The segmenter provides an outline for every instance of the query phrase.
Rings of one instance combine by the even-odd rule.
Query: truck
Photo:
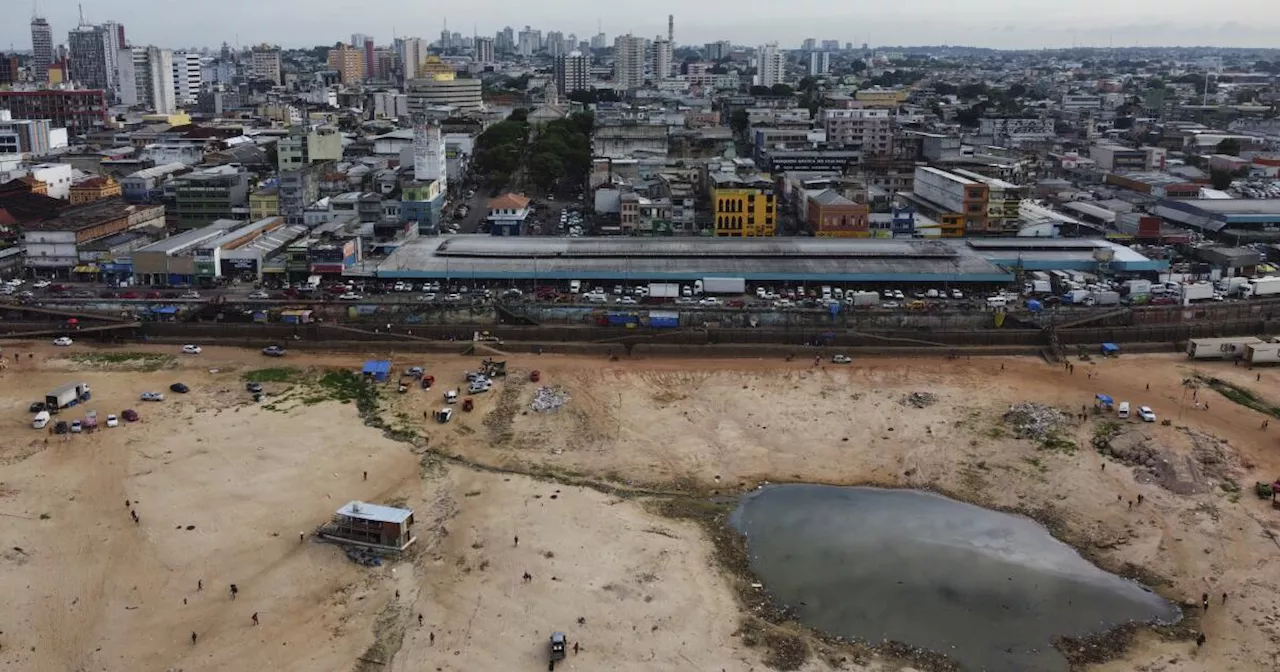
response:
[[[320,285],[322,280],[320,275],[312,275],[308,277],[305,287],[306,290],[314,291],[318,289]]]
[[[1062,296],[1062,303],[1070,305],[1081,305],[1085,304],[1086,300],[1091,296],[1091,292],[1081,289],[1071,290]]]
[[[746,285],[745,278],[715,277],[702,278],[701,285],[701,293],[710,294],[723,294],[742,295],[746,293]]]
[[[1024,288],[1028,294],[1049,294],[1052,290],[1050,281],[1046,280],[1034,279],[1026,282]]]
[[[87,401],[91,396],[91,390],[89,384],[81,382],[71,382],[61,386],[48,393],[45,398],[46,409],[51,413],[56,414],[61,409],[73,406],[80,402]]]
[[[1235,359],[1244,355],[1246,348],[1251,345],[1263,344],[1262,339],[1250,336],[1235,337],[1190,339],[1187,345],[1187,355],[1189,359],[1203,360],[1210,359]]]
[[[1141,295],[1149,295],[1151,292],[1151,285],[1150,281],[1144,280],[1126,280],[1123,284],[1123,290],[1126,296]]]
[[[1200,300],[1212,299],[1214,295],[1214,290],[1213,285],[1207,282],[1180,285],[1180,303],[1187,303]],[[1280,291],[1280,285],[1278,285],[1276,291]]]
[[[653,299],[672,299],[680,297],[680,285],[677,283],[649,283],[649,289],[648,298]]]
[[[1106,306],[1112,306],[1119,305],[1120,301],[1120,296],[1118,292],[1112,291],[1098,291],[1092,293],[1090,297],[1086,300],[1087,305]]]
[[[1241,291],[1241,296],[1247,298],[1271,295],[1280,293],[1280,276],[1272,276],[1270,277],[1257,278],[1242,286]]]
[[[871,291],[859,291],[849,293],[847,296],[848,303],[855,307],[873,307],[879,305],[880,301],[880,296],[877,292]]]
[[[1249,283],[1249,279],[1241,276],[1233,276],[1219,279],[1215,285],[1216,290],[1226,296],[1234,296],[1240,293],[1243,286]]]

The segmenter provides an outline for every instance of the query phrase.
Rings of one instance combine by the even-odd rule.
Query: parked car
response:
[[[842,364],[847,364],[852,362],[851,357],[843,354],[837,354],[832,357],[831,360],[833,363]]]
[[[141,394],[140,399],[141,401],[156,402],[164,401],[164,395],[161,393],[148,391]]]
[[[73,420],[70,424],[70,433],[81,433],[83,428],[81,420]]]
[[[169,388],[172,392],[183,394],[190,392],[190,388],[182,383],[178,382],[170,385]]]
[[[270,297],[269,293],[264,291],[256,291],[248,294],[248,299],[253,300],[260,300],[269,299]]]
[[[255,382],[250,382],[246,384],[246,390],[251,393],[260,393],[263,391],[263,387],[261,383]]]
[[[55,434],[67,434],[70,430],[70,424],[66,421],[58,421],[55,425]]]
[[[29,407],[29,412],[34,413],[38,413],[47,410],[45,402],[36,401],[38,402],[32,402]]]
[[[62,347],[69,346],[73,345],[73,340],[68,337],[60,337],[53,340],[53,345]]]
[[[197,299],[201,298],[200,292],[192,291],[188,291],[181,294],[178,298],[185,299]]]
[[[350,301],[357,301],[363,298],[360,294],[352,292],[347,292],[338,296],[339,300]],[[397,289],[397,291],[402,291],[404,290]]]
[[[265,356],[274,357],[284,357],[287,351],[278,345],[272,345],[263,349],[262,352]]]
[[[106,417],[106,421],[105,423],[106,427],[111,428],[117,427],[119,423],[118,417],[113,414],[108,414]]]
[[[42,289],[48,287],[52,284],[50,281],[41,279],[33,283],[33,288],[38,289]]]
[[[453,413],[453,409],[449,407],[444,407],[436,413],[437,422],[443,424],[449,422]]]
[[[1145,422],[1150,422],[1154,423],[1156,421],[1157,417],[1153,410],[1147,406],[1140,406],[1138,410],[1138,415],[1141,420]]]
[[[201,354],[202,348],[197,345],[188,344],[182,346],[182,353],[187,354]]]
[[[139,415],[135,410],[131,409],[125,409],[121,414],[124,420],[128,422],[135,422],[139,420]]]

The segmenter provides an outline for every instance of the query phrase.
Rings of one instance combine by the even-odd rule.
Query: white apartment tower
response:
[[[200,54],[193,52],[180,52],[172,53],[173,67],[172,71],[175,100],[179,106],[189,106],[197,103],[203,82],[203,69]]]
[[[428,54],[428,44],[421,38],[412,37],[403,39],[398,46],[398,55],[403,68],[403,76],[406,81],[418,77],[421,64]]]
[[[177,111],[174,76],[174,61],[170,50],[150,46],[119,49],[120,75],[120,101],[127,105],[140,105],[159,114],[171,114]]]
[[[31,22],[32,50],[31,70],[34,80],[38,83],[44,83],[48,81],[48,71],[53,62],[53,43],[51,27],[44,18],[34,17]]]
[[[646,39],[628,34],[616,38],[614,45],[614,81],[626,89],[642,88],[645,82]]]
[[[673,71],[673,46],[671,40],[659,37],[653,41],[653,80],[656,82],[671,79]]]
[[[829,73],[830,69],[830,53],[825,51],[812,51],[808,53],[809,63],[808,74],[812,76],[825,75]]]
[[[785,57],[775,42],[757,47],[756,60],[757,73],[755,77],[755,85],[770,87],[776,84],[783,83],[785,78]]]
[[[415,115],[414,124],[413,154],[414,160],[414,180],[421,182],[427,182],[438,180],[441,191],[445,191],[447,186],[446,148],[439,122],[427,120],[424,115]]]

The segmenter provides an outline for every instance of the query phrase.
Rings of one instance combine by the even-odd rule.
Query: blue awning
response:
[[[1119,348],[1117,344],[1111,343],[1102,343],[1101,349],[1103,353],[1111,353],[1118,352]]]
[[[1105,404],[1114,404],[1113,400],[1110,396],[1103,394],[1096,394],[1095,399]]]

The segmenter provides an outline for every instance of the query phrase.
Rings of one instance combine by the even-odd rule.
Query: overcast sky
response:
[[[695,44],[722,39],[749,45],[775,41],[784,47],[797,47],[805,37],[882,45],[950,44],[1010,48],[1159,45],[1275,46],[1280,30],[1280,8],[1265,0],[1226,0],[1209,4],[1190,0],[1085,0],[1049,2],[1026,0],[914,0],[908,3],[842,3],[831,0],[716,0],[698,3],[602,3],[583,0],[541,0],[533,3],[508,0],[471,0],[461,3],[326,0],[83,0],[85,19],[90,23],[112,20],[125,24],[129,42],[175,48],[190,46],[247,45],[265,41],[292,48],[345,41],[355,32],[373,35],[379,45],[390,43],[394,35],[438,39],[446,18],[450,31],[491,35],[508,25],[519,31],[526,23],[544,32],[558,30],[584,39],[595,33],[598,18],[609,39],[628,32],[649,37],[666,33],[667,12],[676,13],[676,43]],[[0,49],[30,50],[29,0],[0,0]],[[39,0],[39,11],[53,26],[55,43],[65,43],[67,31],[78,23],[75,0]]]

